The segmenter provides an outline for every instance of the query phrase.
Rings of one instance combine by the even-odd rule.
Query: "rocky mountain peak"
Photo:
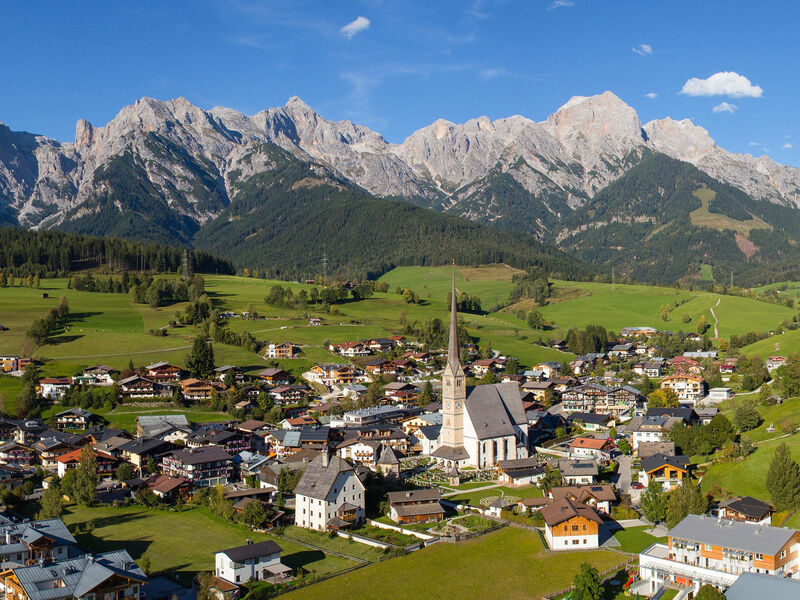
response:
[[[549,117],[542,125],[566,147],[575,150],[580,146],[586,144],[594,150],[603,150],[609,145],[606,141],[611,141],[614,147],[620,142],[628,143],[642,143],[641,123],[635,110],[610,91],[598,95],[585,97],[576,95]]]
[[[690,119],[676,120],[668,117],[663,119],[651,121],[643,126],[650,146],[656,150],[684,161],[696,164],[717,145],[705,128],[693,124]]]

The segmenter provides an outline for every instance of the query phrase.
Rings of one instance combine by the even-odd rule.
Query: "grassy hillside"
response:
[[[676,330],[694,330],[701,314],[714,326],[710,310],[714,306],[720,337],[755,330],[768,331],[793,314],[792,309],[750,299],[658,287],[554,280],[549,304],[540,309],[554,327],[544,331],[529,329],[516,311],[533,308],[532,299],[523,301],[497,313],[460,315],[468,330],[480,344],[518,358],[525,367],[546,360],[562,360],[571,356],[533,342],[562,335],[567,328],[599,324],[616,331],[625,326],[652,326]],[[67,297],[71,310],[66,329],[50,343],[32,353],[36,358],[47,361],[43,372],[48,375],[70,375],[89,365],[104,363],[118,368],[166,360],[182,366],[197,328],[190,326],[169,329],[167,337],[152,336],[146,332],[166,326],[183,304],[155,308],[133,303],[127,294],[106,294],[68,290],[64,279],[42,280],[40,289],[13,287],[0,289],[0,323],[10,329],[0,333],[0,354],[31,354],[32,347],[24,334],[33,320],[44,315],[62,294]],[[408,323],[439,318],[446,323],[450,312],[446,302],[452,267],[400,267],[380,278],[389,284],[389,292],[337,305],[337,314],[322,313],[317,309],[294,310],[265,305],[264,299],[273,285],[310,290],[311,285],[231,276],[206,276],[206,289],[222,309],[239,312],[253,308],[267,318],[253,321],[231,319],[228,327],[237,332],[250,331],[256,338],[269,342],[291,341],[302,346],[301,359],[283,361],[282,366],[298,375],[314,363],[337,359],[322,347],[323,343],[387,336],[403,332],[401,318]],[[456,267],[456,288],[480,297],[485,309],[505,301],[513,286],[511,279],[516,270],[503,264],[480,267]],[[265,366],[265,360],[238,347],[214,344],[216,364],[237,364],[254,373]],[[748,354],[770,355],[778,341],[784,353],[800,349],[800,330],[771,338],[744,350]],[[13,400],[20,391],[19,380],[0,376],[0,390],[13,407]],[[413,289],[420,298],[420,304],[408,304],[394,291],[396,287]],[[661,306],[679,304],[666,323],[661,319]],[[322,317],[324,327],[307,327],[309,313]],[[690,314],[691,323],[682,323],[683,312]]]
[[[621,564],[627,557],[618,553],[607,551],[545,553],[538,536],[530,531],[508,527],[465,543],[455,544],[440,543],[420,551],[326,581],[288,595],[289,599],[306,600],[326,599],[347,596],[364,600],[407,597],[412,589],[412,597],[420,599],[495,598],[534,599],[570,584],[581,563],[588,562],[601,571]],[[449,575],[455,564],[458,568],[458,576]]]
[[[769,501],[769,494],[766,489],[766,474],[778,444],[785,443],[789,447],[795,460],[800,460],[800,439],[797,435],[785,436],[783,431],[798,427],[800,423],[800,398],[785,400],[784,404],[768,407],[757,407],[763,419],[762,424],[756,429],[745,434],[757,442],[756,451],[741,462],[726,462],[716,463],[709,468],[702,481],[702,489],[708,490],[715,485],[739,495],[749,495]],[[769,433],[765,430],[772,424],[777,431]]]

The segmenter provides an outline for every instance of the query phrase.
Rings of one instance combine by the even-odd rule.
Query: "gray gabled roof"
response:
[[[220,553],[224,554],[234,562],[242,562],[246,560],[271,555],[282,552],[282,547],[272,540],[267,540],[257,543],[249,543],[245,545],[232,548],[220,551]]]
[[[738,550],[769,555],[776,555],[796,532],[791,529],[757,525],[749,523],[690,514],[668,532],[669,537]]]
[[[323,466],[324,456],[320,455],[309,463],[294,491],[296,496],[302,495],[311,498],[322,500],[326,499],[332,487],[340,473],[354,472],[351,465],[336,455],[330,457],[327,466]]]
[[[53,600],[65,598],[79,598],[86,595],[112,577],[118,575],[142,582],[148,579],[133,560],[127,551],[123,550],[96,555],[87,555],[74,559],[48,564],[14,568],[13,571],[23,588],[29,600]],[[53,586],[57,582],[61,582],[61,586]]]
[[[725,599],[730,600],[770,600],[800,598],[800,581],[782,576],[746,572],[741,574],[731,587],[725,592]]]
[[[598,469],[597,464],[593,461],[586,461],[562,459],[558,461],[558,468],[562,476],[571,476],[598,475]]]
[[[526,425],[527,421],[523,407],[519,387],[515,382],[474,386],[468,393],[466,404],[467,412],[474,428],[478,439],[486,439],[514,435],[514,425]]]

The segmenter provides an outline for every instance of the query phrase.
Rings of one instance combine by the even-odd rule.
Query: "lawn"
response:
[[[744,347],[740,351],[741,355],[754,356],[758,356],[764,359],[772,355],[777,354],[788,355],[800,352],[800,329],[792,331],[787,331],[781,334],[771,336]]]
[[[633,554],[638,554],[652,544],[658,542],[666,542],[667,537],[656,537],[647,533],[648,526],[642,526],[623,529],[618,531],[614,535],[615,539],[620,543],[619,550]]]
[[[364,568],[292,593],[289,598],[301,600],[310,600],[349,597],[361,600],[414,597],[421,600],[436,599],[481,599],[486,598],[533,599],[569,585],[582,562],[589,562],[601,571],[622,563],[622,557],[617,553],[602,550],[586,552],[545,553],[538,536],[526,530],[507,527],[464,543],[452,544],[440,543],[414,553]]]
[[[466,490],[466,492],[446,497],[445,499],[452,502],[467,504],[474,506],[479,506],[482,499],[489,498],[495,499],[500,496],[519,499],[519,498],[542,497],[543,494],[541,489],[535,486],[516,488],[501,486],[477,491]],[[487,503],[492,501],[483,501]]]
[[[283,538],[256,533],[213,516],[205,509],[196,508],[177,513],[170,511],[133,506],[123,508],[70,506],[62,517],[71,530],[80,525],[93,524],[91,532],[77,535],[78,543],[98,553],[115,549],[127,549],[135,560],[147,553],[155,571],[176,571],[187,578],[198,571],[213,570],[215,551],[245,544],[248,539],[258,541],[273,539],[283,548],[282,561],[291,568],[301,568],[318,576],[342,570],[357,563],[353,561],[321,552]]]
[[[381,557],[385,556],[381,549],[352,541],[341,537],[330,537],[329,535],[294,526],[290,526],[284,529],[284,535],[289,538],[297,540],[322,548],[324,550],[342,554],[366,561],[373,562],[377,562]]]
[[[749,495],[764,500],[769,501],[769,494],[766,489],[765,479],[771,461],[777,447],[781,443],[786,443],[796,461],[800,461],[800,436],[796,435],[774,441],[768,441],[757,446],[755,452],[741,462],[731,462],[715,463],[709,467],[702,481],[702,489],[706,491],[716,485],[737,495]]]

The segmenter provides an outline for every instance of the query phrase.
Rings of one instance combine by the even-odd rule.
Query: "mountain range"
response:
[[[670,281],[699,276],[702,264],[757,279],[769,264],[771,278],[785,273],[795,257],[798,242],[793,225],[800,214],[800,170],[760,157],[732,153],[716,145],[706,130],[686,120],[661,119],[642,124],[635,110],[609,91],[593,97],[575,96],[541,123],[518,115],[493,121],[483,116],[458,125],[441,119],[411,134],[402,144],[387,143],[379,133],[349,121],[327,121],[298,98],[251,116],[224,107],[202,110],[183,98],[167,101],[144,98],[126,107],[102,128],[80,119],[73,144],[0,127],[0,222],[38,229],[57,228],[71,231],[227,249],[236,262],[238,247],[257,237],[265,245],[275,238],[263,233],[278,219],[284,236],[300,229],[299,216],[325,218],[294,205],[298,218],[288,218],[274,199],[295,196],[323,204],[344,191],[358,197],[359,211],[386,211],[397,200],[489,225],[559,247],[588,261],[617,267],[620,273],[647,280]],[[663,269],[667,252],[682,250],[678,268]],[[240,240],[243,233],[241,222],[254,221],[260,235]],[[691,251],[679,238],[700,240]],[[665,243],[665,231],[675,239]],[[397,227],[385,219],[383,227]]]

